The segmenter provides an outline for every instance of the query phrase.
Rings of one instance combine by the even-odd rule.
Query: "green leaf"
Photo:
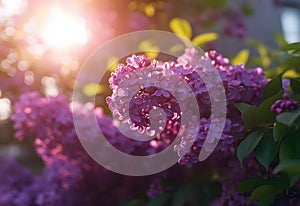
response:
[[[198,35],[194,38],[193,38],[192,42],[197,45],[200,46],[202,46],[208,43],[217,39],[218,39],[218,34],[216,33],[211,32],[213,33],[206,33]]]
[[[236,190],[238,192],[250,192],[252,191],[259,186],[264,184],[266,181],[264,179],[258,178],[251,178],[253,179],[249,179],[241,183]]]
[[[286,172],[294,174],[300,174],[300,160],[285,160],[281,162],[280,163],[274,170],[274,173],[282,172]]]
[[[269,197],[264,199],[263,199],[260,201],[259,202],[257,206],[270,206],[271,205],[273,201],[273,197]]]
[[[244,49],[242,50],[233,58],[231,62],[232,62],[233,65],[246,64],[249,58],[249,51],[248,49]]]
[[[240,144],[237,149],[237,156],[241,164],[242,164],[244,158],[250,154],[256,147],[262,138],[264,133],[265,133],[265,129],[260,129],[262,130],[257,130],[248,135]]]
[[[278,123],[279,122],[286,125],[290,127],[300,116],[300,108],[297,109],[292,111],[284,112],[278,115],[277,115],[276,119]]]
[[[242,4],[241,10],[243,13],[244,14],[248,16],[254,15],[252,14],[254,13],[252,8],[248,5],[244,4],[243,6]]]
[[[145,55],[150,58],[153,59],[155,59],[158,55],[160,50],[159,46],[154,44],[151,40],[144,40],[140,42],[138,46],[141,51],[144,51]]]
[[[299,52],[300,50],[300,42],[296,42],[298,43],[293,43],[286,45],[280,48],[282,49],[279,50],[286,51],[291,51],[292,53]]]
[[[271,107],[277,99],[282,99],[282,95],[284,91],[285,90],[281,89],[276,94],[264,100],[259,106],[257,110],[257,115],[256,115],[259,122],[260,123],[268,122],[269,123],[273,123],[275,122],[276,114],[277,113],[271,112]]]
[[[253,40],[249,40],[248,43],[249,43],[251,47],[252,46],[256,48],[260,56],[260,65],[263,67],[269,67],[272,61],[269,55],[269,50],[263,43]]]
[[[274,127],[273,128],[273,137],[275,142],[276,142],[282,139],[282,138],[286,132],[288,128],[287,126],[278,122],[276,122]]]
[[[207,6],[218,8],[223,7],[227,4],[227,0],[213,0],[215,1],[208,0],[204,0],[203,3]]]
[[[188,39],[191,39],[192,35],[192,29],[189,23],[189,22],[184,19],[180,18],[173,18],[170,22],[169,27],[170,25],[171,30],[176,34],[180,36],[184,37]]]
[[[275,123],[276,113],[271,112],[271,107],[274,103],[277,100],[282,98],[283,90],[282,88],[277,94],[272,96],[267,99],[264,100],[258,107],[243,103],[238,103],[234,105],[239,109],[239,110],[242,114],[243,122],[245,130],[246,129],[251,129],[260,124],[267,123]]]
[[[279,148],[277,143],[274,142],[272,132],[271,130],[267,130],[269,131],[265,132],[261,140],[255,150],[255,156],[256,158],[259,162],[262,165],[267,169],[273,160],[277,153],[278,149]]]
[[[294,56],[293,55],[289,53],[284,51],[280,51],[278,54],[278,59],[280,63],[281,63],[290,58]]]
[[[266,198],[271,197],[281,192],[282,191],[278,188],[270,185],[261,185],[252,192],[250,197],[248,201],[248,203],[249,203],[255,200],[262,200]]]
[[[130,206],[139,206],[143,205],[144,201],[145,200],[139,199],[135,199],[131,201],[127,204],[125,205]]]
[[[270,81],[266,86],[263,92],[263,96],[265,100],[266,99],[278,93],[282,88],[282,75],[284,74],[281,74],[279,75],[275,78]]]
[[[93,83],[89,83],[85,85],[84,84],[83,90],[84,94],[88,96],[94,96],[96,95],[104,92],[104,86],[102,85],[97,84]]]
[[[285,60],[281,62],[281,65],[285,67],[285,68],[292,69],[299,68],[300,57],[298,56],[291,56],[290,58],[286,58]]]
[[[242,115],[243,122],[245,129],[250,129],[256,126],[259,121],[260,121],[257,117],[257,109],[259,109],[255,106],[250,105],[245,103],[236,103],[238,104],[234,104],[241,113]]]
[[[272,35],[274,39],[278,45],[278,46],[282,47],[288,44],[289,43],[285,40],[284,35],[280,34],[276,33],[278,34],[274,34]]]
[[[289,183],[291,183],[291,179],[290,178],[286,173],[282,173],[279,177],[274,177],[270,179],[269,178],[266,182],[266,185],[270,185],[276,187],[282,191],[283,191],[289,188],[291,184]]]
[[[166,205],[167,199],[168,201],[169,195],[167,194],[163,194],[151,200],[146,206],[162,206]]]
[[[260,185],[252,192],[248,202],[250,202],[254,200],[262,200],[262,202],[258,205],[268,205],[266,204],[272,202],[273,198],[273,196],[289,188],[291,184],[290,185],[291,181],[288,175],[284,173],[278,177],[274,177],[270,179],[266,180],[264,185]]]
[[[300,93],[300,80],[298,79],[290,79],[290,83],[292,90],[295,96],[296,95]]]
[[[187,189],[185,188],[181,188],[183,189],[180,189],[176,192],[172,201],[172,204],[170,205],[175,206],[183,206],[187,200],[188,198],[189,193]]]
[[[300,132],[295,132],[297,131],[293,130],[291,131],[284,136],[286,137],[282,140],[279,151],[279,157],[280,161],[283,161],[293,159],[300,159],[300,137],[299,139],[300,134],[299,134]]]
[[[292,185],[297,181],[298,181],[300,177],[299,173],[298,175],[296,174],[288,174],[288,175],[290,179],[290,185]]]
[[[300,93],[296,95],[295,95],[293,99],[299,103],[300,103]]]

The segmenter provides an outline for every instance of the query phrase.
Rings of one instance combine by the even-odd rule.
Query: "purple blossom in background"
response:
[[[282,78],[282,86],[285,91],[287,91],[290,85],[290,79],[286,78]]]
[[[299,103],[298,102],[291,99],[287,93],[285,93],[281,96],[285,99],[281,100],[276,100],[274,104],[271,107],[271,111],[276,113],[279,114],[283,112],[293,110],[299,107]]]
[[[8,159],[3,162],[1,162],[0,169],[0,206],[27,206],[31,205],[34,195],[33,191],[31,189],[31,185],[33,184],[34,180],[33,174],[27,169],[23,167],[11,159]]]
[[[51,157],[64,155],[68,152],[68,156],[82,156],[84,153],[79,141],[76,137],[76,133],[74,128],[72,115],[69,104],[63,95],[60,95],[56,97],[41,98],[39,94],[35,92],[25,94],[20,97],[20,101],[15,104],[15,112],[12,117],[12,119],[15,123],[13,128],[16,130],[15,137],[20,140],[27,138],[33,138],[35,147],[37,152],[45,162],[51,161]]]
[[[161,184],[159,179],[155,180],[151,183],[151,184],[149,189],[147,193],[147,196],[151,198],[154,198],[162,194],[163,194],[164,190],[164,189]]]
[[[88,104],[82,105],[76,109],[72,110],[66,99],[62,94],[55,97],[42,97],[37,93],[28,93],[21,96],[20,100],[15,105],[15,112],[12,117],[17,139],[22,140],[26,138],[31,138],[37,152],[45,163],[45,168],[42,174],[35,177],[31,184],[28,187],[33,195],[32,200],[35,205],[61,205],[65,206],[82,205],[92,206],[101,205],[107,206],[116,205],[121,201],[129,200],[142,191],[146,192],[149,188],[149,193],[158,194],[163,188],[154,187],[155,181],[152,185],[152,179],[160,178],[153,176],[138,178],[119,175],[105,169],[92,160],[86,153],[82,147],[75,132],[74,126],[72,122],[72,115],[80,115],[82,120],[81,129],[85,132],[87,138],[94,139],[96,133],[87,120],[89,119],[89,115],[95,115],[104,135],[111,144],[119,150],[129,154],[144,155],[153,153],[149,144],[144,145],[140,142],[129,139],[120,132],[114,124],[111,117],[105,116],[100,108],[95,109]],[[111,198],[111,194],[115,194],[116,198]],[[163,175],[168,177],[168,171]],[[29,206],[33,204],[31,203],[23,206]],[[180,170],[176,170],[177,175]]]
[[[243,21],[242,16],[239,12],[235,12],[233,11],[229,13],[227,22],[226,23],[223,29],[225,34],[231,37],[235,37],[242,38],[245,36],[246,31],[246,27]]]

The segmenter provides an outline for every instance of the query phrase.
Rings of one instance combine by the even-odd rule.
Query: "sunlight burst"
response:
[[[86,24],[84,19],[80,17],[66,13],[62,10],[58,8],[54,8],[49,15],[45,21],[42,31],[42,37],[46,45],[53,48],[58,49],[64,49],[72,47],[79,44],[80,45],[87,43],[88,37],[88,33],[86,28]]]

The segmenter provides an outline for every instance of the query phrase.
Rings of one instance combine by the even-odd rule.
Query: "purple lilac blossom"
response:
[[[225,34],[231,37],[235,37],[242,38],[245,36],[246,31],[246,27],[243,21],[242,16],[239,12],[231,11],[233,12],[230,12],[228,16],[229,16],[227,21],[223,29]]]
[[[31,189],[31,185],[32,185],[34,181],[34,177],[32,173],[27,169],[18,164],[15,160],[8,159],[3,162],[1,162],[0,169],[0,206],[27,206],[32,205],[33,197],[34,199],[34,194]]]
[[[224,130],[219,143],[215,150],[225,152],[235,148],[243,136],[243,128],[241,116],[233,104],[243,102],[254,105],[258,105],[262,100],[262,91],[267,82],[264,78],[264,73],[261,68],[246,70],[243,65],[232,66],[227,58],[221,57],[223,56],[215,51],[211,51],[205,54],[205,56],[200,58],[196,50],[187,50],[185,54],[178,58],[178,62],[183,64],[185,67],[194,63],[209,60],[218,72],[222,79],[226,94],[227,102],[227,117]],[[200,116],[202,116],[199,127],[199,132],[195,141],[189,152],[184,156],[180,156],[179,163],[190,166],[198,161],[197,157],[205,139],[210,123],[210,109],[205,109]],[[207,91],[205,91],[205,86],[201,80],[202,79],[192,79],[193,83],[192,87],[197,91],[204,91],[196,96],[198,100],[199,107],[209,108],[210,101],[209,100]],[[176,147],[177,152],[180,152],[180,149],[184,148],[185,143],[185,139],[182,139],[181,145]]]
[[[246,70],[243,65],[232,66],[227,58],[221,57],[223,56],[215,51],[211,51],[200,57],[195,49],[187,49],[184,55],[180,56],[176,62],[160,63],[151,63],[150,59],[144,56],[134,56],[127,58],[127,65],[120,64],[109,80],[110,86],[113,91],[113,95],[107,98],[107,102],[114,116],[118,118],[124,119],[124,113],[126,105],[119,103],[124,102],[122,98],[129,98],[125,95],[132,85],[138,79],[128,79],[131,73],[137,70],[148,71],[151,73],[159,73],[158,77],[140,80],[142,81],[150,81],[153,79],[160,81],[169,74],[169,69],[172,75],[177,75],[184,78],[193,91],[198,103],[199,111],[201,116],[198,135],[196,139],[183,138],[180,144],[175,147],[175,151],[179,154],[179,163],[190,166],[198,161],[197,157],[207,134],[210,124],[210,98],[204,83],[198,75],[190,66],[200,62],[204,70],[211,63],[221,76],[226,93],[227,101],[227,119],[221,140],[216,149],[225,152],[237,146],[237,144],[243,136],[243,129],[241,115],[234,105],[236,103],[243,102],[254,105],[258,105],[262,100],[262,91],[267,81],[264,77],[264,73],[261,68]],[[147,128],[150,124],[147,120],[147,113],[141,113],[150,100],[151,105],[157,104],[161,105],[155,95],[150,95],[155,93],[149,83],[148,91],[141,92],[135,96],[134,101],[137,102],[134,106],[129,105],[129,113],[131,110],[131,117],[134,116],[131,120],[136,127]],[[164,98],[162,101],[166,101],[171,107],[177,103],[168,99],[170,95],[160,88],[160,92]],[[121,84],[122,79],[126,79],[126,84]],[[149,96],[149,100],[145,101],[145,96]],[[162,137],[165,131],[159,133]],[[191,148],[189,143],[194,142]],[[167,122],[172,118],[167,117]],[[170,136],[176,136],[176,132]],[[166,89],[169,89],[167,84]]]
[[[282,94],[283,100],[276,100],[275,102],[271,107],[271,111],[276,113],[279,114],[283,112],[293,110],[299,107],[299,103],[290,98],[288,94],[286,93]]]
[[[84,105],[76,110],[72,110],[65,97],[61,95],[46,98],[42,97],[37,93],[28,93],[21,96],[20,100],[16,104],[14,108],[16,113],[12,116],[17,139],[22,140],[26,138],[32,138],[34,143],[35,148],[38,154],[45,162],[45,168],[42,174],[35,177],[33,183],[28,187],[33,195],[33,203],[23,204],[24,206],[37,205],[45,205],[49,206],[60,205],[68,206],[77,205],[84,205],[91,206],[100,204],[105,206],[116,205],[120,202],[133,198],[137,191],[145,191],[151,183],[152,177],[146,178],[136,178],[119,175],[111,172],[105,169],[92,160],[83,149],[74,130],[74,126],[72,122],[72,114],[82,116],[82,129],[85,129],[87,137],[91,138],[95,137],[94,131],[86,120],[91,113],[96,116],[99,124],[108,140],[111,144],[122,151],[129,153],[135,153],[139,154],[146,149],[134,144],[130,145],[131,142],[120,133],[110,117],[104,115],[100,108],[95,109],[89,105]],[[110,194],[115,194],[117,198],[111,198]]]

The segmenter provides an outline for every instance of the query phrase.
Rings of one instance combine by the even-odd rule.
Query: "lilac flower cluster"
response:
[[[254,105],[258,105],[262,99],[262,91],[267,81],[264,78],[264,72],[259,68],[246,71],[243,65],[232,66],[227,58],[223,58],[222,55],[214,51],[207,52],[204,57],[199,57],[196,50],[187,50],[185,54],[178,58],[178,62],[186,66],[195,64],[197,62],[202,63],[200,62],[210,61],[221,77],[226,94],[227,102],[227,116],[223,133],[220,140],[219,144],[215,150],[218,151],[228,151],[234,148],[243,136],[242,135],[243,128],[240,114],[235,107],[234,104],[240,102],[245,102]],[[179,163],[188,165],[189,166],[194,163],[198,162],[197,158],[206,136],[210,125],[210,111],[209,109],[210,105],[209,96],[201,79],[194,80],[198,83],[191,86],[197,91],[204,91],[197,95],[198,105],[206,109],[200,114],[202,116],[199,127],[199,132],[190,151],[184,156],[180,158]],[[187,145],[185,139],[183,139],[180,146],[175,148],[178,152]]]
[[[155,61],[152,64],[150,59],[143,56],[134,56],[127,58],[127,65],[120,64],[109,80],[111,89],[113,90],[112,96],[107,98],[107,102],[113,114],[121,123],[139,131],[141,133],[153,137],[153,140],[145,142],[152,151],[150,153],[158,152],[168,146],[177,135],[180,130],[181,113],[189,113],[191,118],[194,114],[187,110],[193,106],[187,104],[182,106],[178,104],[174,95],[184,101],[188,96],[186,86],[183,80],[177,77],[178,75],[174,76],[174,71],[170,68],[175,67],[175,63],[164,63]],[[156,108],[161,108],[167,116],[165,120],[163,112]],[[166,86],[169,89],[165,90]]]
[[[155,187],[151,186],[153,177],[137,178],[118,175],[103,168],[91,159],[82,147],[76,134],[73,122],[72,115],[80,115],[81,123],[81,131],[85,132],[85,136],[92,141],[96,133],[88,120],[90,115],[95,115],[97,119],[99,126],[109,142],[119,150],[129,154],[146,155],[153,153],[149,145],[144,145],[139,142],[127,138],[120,132],[110,117],[104,115],[101,108],[95,108],[89,104],[70,107],[66,98],[62,95],[45,98],[35,92],[25,94],[21,96],[19,101],[15,104],[13,118],[15,131],[15,137],[20,140],[27,138],[32,138],[36,150],[39,156],[44,160],[45,168],[41,175],[33,176],[31,173],[27,179],[28,183],[24,184],[26,191],[17,193],[29,199],[27,204],[24,199],[19,205],[27,206],[34,205],[59,206],[85,205],[89,206],[98,205],[116,205],[120,202],[129,200],[142,191],[146,191],[149,187],[149,195],[155,193]],[[12,201],[18,201],[11,192],[7,192],[7,196],[1,196],[0,201],[3,197],[3,205],[14,205]],[[16,175],[10,171],[11,179],[22,177],[23,169],[16,169]],[[13,182],[11,188],[2,188],[6,191],[11,191],[15,185]],[[115,194],[117,198],[111,198],[110,194]],[[9,177],[2,180],[9,180]],[[17,184],[23,184],[22,181]]]
[[[271,111],[276,113],[279,114],[283,112],[293,110],[299,107],[299,103],[290,98],[288,94],[286,93],[285,93],[281,96],[285,99],[281,100],[279,100],[275,101],[275,102],[271,107]]]
[[[33,198],[33,194],[29,186],[33,183],[34,179],[33,176],[29,170],[24,168],[11,159],[7,159],[5,162],[1,162],[0,171],[0,205],[7,206],[22,206],[27,205],[29,206]]]
[[[197,139],[191,139],[187,136],[183,138],[180,144],[175,147],[175,151],[180,155],[179,163],[189,165],[198,162],[198,154],[202,147],[211,123],[211,107],[210,109],[211,101],[208,91],[204,82],[194,70],[192,65],[199,64],[204,72],[210,64],[216,69],[221,77],[226,94],[227,100],[227,117],[224,130],[219,144],[215,150],[228,151],[236,146],[242,137],[243,126],[240,114],[233,104],[243,102],[254,105],[258,105],[262,100],[262,91],[267,82],[264,78],[264,72],[259,68],[246,70],[243,65],[230,65],[229,60],[215,51],[208,52],[203,56],[199,56],[196,49],[187,49],[185,54],[179,57],[176,62],[160,63],[155,62],[151,64],[151,60],[143,56],[134,56],[127,58],[127,65],[120,64],[109,80],[113,95],[107,99],[109,106],[112,111],[114,116],[123,120],[125,119],[124,111],[129,110],[131,123],[136,127],[147,130],[151,125],[148,118],[151,107],[156,106],[163,107],[164,102],[168,106],[169,116],[167,112],[166,122],[170,123],[165,127],[175,129],[171,130],[164,130],[159,135],[164,136],[166,131],[169,136],[167,143],[170,143],[172,137],[177,136],[177,128],[170,122],[176,113],[179,121],[183,112],[176,111],[176,102],[170,95],[175,91],[166,84],[165,86],[166,90],[163,88],[155,88],[151,81],[161,82],[164,77],[172,83],[171,75],[182,76],[192,90],[197,100],[199,109],[201,116]],[[144,81],[145,88],[134,95],[130,94],[130,91],[137,91],[131,87],[137,81]],[[148,77],[138,78],[131,73],[138,70],[147,71]],[[129,104],[129,108],[126,108],[127,104],[123,104],[133,95],[133,104]],[[209,70],[203,73],[209,76]],[[186,107],[193,107],[193,105],[187,105]]]
[[[38,154],[39,154],[46,163],[53,157],[61,156],[67,154],[70,156],[82,155],[84,153],[78,139],[76,138],[76,134],[74,128],[72,114],[68,103],[64,96],[60,95],[56,97],[41,98],[39,94],[34,92],[20,96],[20,101],[16,103],[14,108],[15,112],[12,117],[14,124],[14,129],[16,130],[15,137],[20,140],[22,140],[29,137],[34,138],[34,144]]]

